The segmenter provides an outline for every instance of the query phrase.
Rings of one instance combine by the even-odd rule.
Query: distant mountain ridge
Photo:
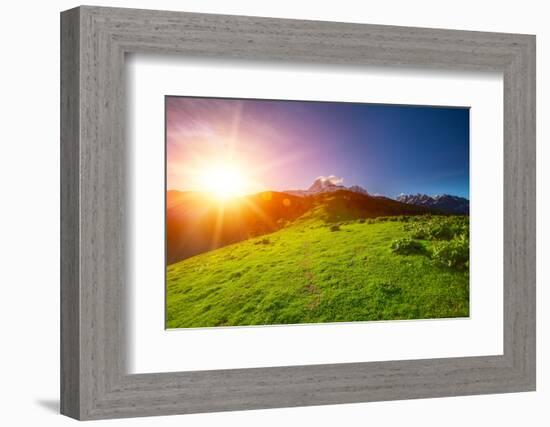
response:
[[[333,175],[327,177],[319,176],[307,190],[290,190],[284,191],[284,193],[300,197],[318,196],[318,195],[340,191],[346,191],[367,196],[374,198],[390,200],[395,200],[402,203],[424,207],[438,211],[442,213],[459,214],[469,214],[469,200],[458,196],[446,194],[431,196],[424,194],[402,194],[394,199],[382,195],[369,193],[366,189],[358,185],[353,185],[349,187],[342,185],[343,180]]]
[[[424,194],[419,194],[409,195],[401,194],[395,199],[400,202],[418,206],[421,206],[447,213],[460,214],[469,214],[469,200],[458,196],[446,194],[431,196]]]

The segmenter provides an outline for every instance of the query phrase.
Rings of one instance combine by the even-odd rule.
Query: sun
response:
[[[242,172],[235,165],[217,165],[215,166],[207,167],[200,172],[200,184],[203,189],[218,198],[224,200],[235,197],[243,196],[246,192],[247,184],[247,180]]]

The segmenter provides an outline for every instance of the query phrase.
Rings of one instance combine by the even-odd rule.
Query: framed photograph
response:
[[[524,35],[109,8],[84,6],[61,13],[61,256],[61,413],[77,419],[99,419],[527,391],[535,390],[535,36]]]
[[[166,328],[216,327],[469,317],[469,108],[251,99],[203,98],[166,96]],[[443,193],[433,197],[418,193],[420,189],[431,194]]]

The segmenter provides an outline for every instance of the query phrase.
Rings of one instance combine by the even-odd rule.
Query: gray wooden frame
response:
[[[507,34],[292,20],[82,6],[61,13],[61,412],[78,420],[299,406],[535,390],[535,36]],[[126,53],[165,53],[199,57],[234,58],[337,64],[433,67],[455,70],[487,70],[504,72],[504,354],[493,356],[205,371],[127,375],[125,368],[126,199],[124,58]]]

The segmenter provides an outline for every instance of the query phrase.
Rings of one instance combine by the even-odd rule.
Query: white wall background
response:
[[[0,209],[0,324],[2,328],[0,362],[3,369],[0,378],[0,424],[11,426],[28,425],[61,426],[75,422],[58,414],[59,338],[59,11],[76,6],[78,1],[47,1],[5,2],[2,7],[0,85],[0,191],[2,203]],[[550,126],[543,120],[550,115],[550,100],[547,77],[550,73],[550,30],[545,2],[535,0],[511,1],[493,1],[463,0],[459,2],[390,0],[382,2],[295,0],[259,1],[250,0],[124,1],[94,1],[98,5],[340,21],[492,31],[531,33],[537,35],[538,75],[538,262],[538,392],[528,393],[343,405],[108,421],[103,423],[117,426],[176,425],[199,426],[314,425],[318,426],[355,425],[461,426],[482,425],[514,426],[518,425],[545,426],[550,424],[550,372],[548,363],[550,307],[550,292],[544,287],[550,281],[550,270],[543,265],[550,255],[549,227],[543,218],[550,216],[549,187],[550,171],[543,166],[550,160],[549,136]]]

